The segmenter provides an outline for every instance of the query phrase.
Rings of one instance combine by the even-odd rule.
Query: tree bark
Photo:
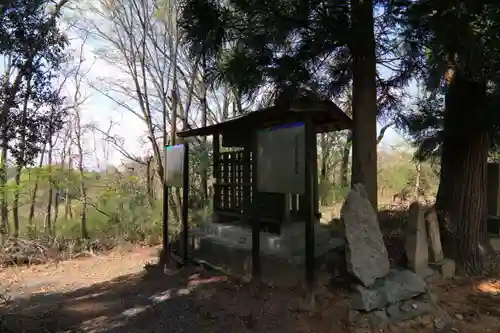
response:
[[[30,206],[28,222],[28,226],[30,234],[33,234],[35,230],[33,223],[37,195],[39,184],[39,178],[40,178],[39,174],[37,174],[35,182],[32,193],[31,194]],[[42,150],[38,167],[38,170],[41,170],[42,167],[47,144],[45,144]]]
[[[70,185],[73,186],[72,181],[70,184],[69,180],[66,185],[65,198],[65,202],[64,219],[67,220],[70,218],[73,218],[72,208],[71,206]],[[67,172],[70,178],[73,174],[73,165],[72,148],[71,139],[69,144],[68,151],[68,159]],[[70,134],[70,138],[71,136],[71,131]]]
[[[458,265],[469,275],[481,275],[484,270],[484,258],[490,251],[487,240],[486,228],[487,224],[487,163],[489,144],[488,130],[485,124],[485,112],[486,85],[481,82],[470,81],[465,74],[453,73],[447,90],[444,118],[444,133],[441,178],[439,201],[439,207],[447,222],[446,229],[451,232],[453,248]]]
[[[53,194],[53,174],[52,176],[53,169],[52,165],[53,143],[53,138],[49,139],[48,160],[47,162],[48,164],[47,168],[49,173],[48,178],[48,184],[49,188],[48,195],[44,228],[44,232],[48,233],[51,235],[53,234],[52,225],[52,219],[51,212],[52,214]],[[52,133],[50,133],[50,138]]]
[[[7,239],[9,232],[8,207],[8,202],[7,204],[8,196],[6,187],[7,185],[7,161],[8,153],[7,142],[3,140],[1,152],[0,178],[0,185],[2,188],[0,191],[0,216],[1,220],[0,231],[2,235],[2,244]]]
[[[19,209],[20,189],[21,173],[26,164],[25,160],[26,136],[26,123],[28,110],[28,106],[29,98],[31,90],[31,75],[27,79],[27,83],[26,92],[23,101],[22,117],[20,131],[20,147],[19,156],[17,159],[16,171],[15,180],[16,187],[14,193],[12,212],[13,213],[14,237],[19,237],[20,227]]]
[[[450,215],[451,221],[455,224],[454,231],[454,242],[458,260],[468,275],[481,275],[484,269],[483,260],[483,255],[486,254],[485,249],[487,214],[486,194],[487,176],[487,160],[489,144],[487,133],[477,133],[470,136],[462,147],[463,151],[460,153],[463,157],[460,165],[462,169],[460,180],[456,184],[453,193],[452,200],[455,206]]]
[[[354,127],[353,132],[352,155],[352,169],[351,184],[362,183],[365,187],[370,201],[375,209],[377,209],[377,134],[376,123],[377,111],[376,70],[373,6],[373,0],[352,0],[353,42],[351,46],[353,57],[353,95],[352,106]]]
[[[154,208],[154,204],[155,198],[153,186],[154,182],[154,172],[151,172],[152,166],[151,166],[153,158],[154,157],[150,156],[146,158],[146,184],[147,188],[148,202],[151,208]]]
[[[347,137],[342,152],[342,159],[340,169],[340,184],[341,188],[346,188],[348,185],[348,172],[349,164],[350,152],[352,144],[352,140],[353,136],[351,131]]]
[[[79,155],[78,160],[78,168],[80,176],[80,188],[82,199],[82,204],[80,217],[81,219],[81,235],[83,239],[88,239],[89,235],[87,225],[87,207],[88,205],[87,190],[85,178],[85,173],[83,161],[84,159],[84,154],[81,135],[83,135],[82,130],[82,126],[80,118],[80,114],[76,113],[76,132],[75,130],[76,138],[76,143]]]
[[[22,169],[22,165],[19,163],[16,167],[16,171],[15,180],[16,188],[14,194],[12,212],[13,216],[14,232],[13,236],[16,238],[19,237],[20,231],[19,207],[20,189],[20,185]]]

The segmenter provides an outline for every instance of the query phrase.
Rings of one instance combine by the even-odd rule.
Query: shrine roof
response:
[[[322,100],[305,96],[291,102],[260,109],[255,111],[247,112],[212,125],[198,128],[185,130],[178,133],[178,137],[207,136],[216,134],[233,133],[240,133],[243,135],[261,128],[272,126],[277,126],[295,122],[311,121],[315,127],[317,133],[321,133],[344,130],[345,129],[352,129],[353,123],[352,119],[343,112],[336,104],[329,100]]]

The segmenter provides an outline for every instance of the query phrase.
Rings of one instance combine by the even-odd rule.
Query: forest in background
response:
[[[85,169],[82,177],[79,171],[72,165],[55,164],[24,168],[17,184],[15,168],[8,169],[9,227],[9,235],[18,235],[22,238],[30,239],[51,238],[64,250],[74,255],[90,243],[94,251],[105,250],[127,243],[150,245],[157,245],[161,244],[162,228],[162,183],[154,175],[153,165],[144,158],[144,163],[129,161],[118,167],[109,167],[103,171],[92,171]],[[410,152],[394,147],[392,150],[379,152],[379,197],[381,207],[403,205],[416,198],[418,193],[431,200],[436,194],[438,174],[435,169],[428,164],[415,163]],[[324,161],[326,168],[325,178],[319,179],[321,209],[324,219],[338,218],[340,207],[350,187],[341,185],[340,169],[343,145],[333,143],[327,149],[331,152]],[[205,203],[191,206],[190,215],[192,224],[199,223],[211,213],[211,204],[210,200]],[[193,184],[190,193],[190,201],[199,199],[199,184]],[[82,242],[82,214],[85,215],[88,238],[87,243]],[[170,230],[172,238],[176,236],[180,230],[180,224],[177,220]],[[15,223],[13,211],[18,209],[19,224]],[[84,199],[81,188],[82,179],[86,190]],[[194,168],[190,172],[199,175],[201,171]],[[324,159],[319,159],[321,166]],[[82,210],[86,202],[85,212]],[[19,195],[18,201],[13,200]]]

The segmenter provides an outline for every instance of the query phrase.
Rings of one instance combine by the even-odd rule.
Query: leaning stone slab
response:
[[[390,274],[384,278],[377,280],[370,289],[360,285],[356,286],[356,292],[353,298],[351,307],[356,310],[370,311],[383,308],[389,304],[393,304],[398,302],[405,301],[426,292],[427,288],[425,281],[419,276],[412,272],[407,270],[391,270]]]
[[[435,262],[439,262],[443,260],[444,256],[441,242],[439,226],[436,213],[434,209],[430,209],[425,215],[425,219],[426,221],[428,238],[429,242],[430,256],[430,261]]]
[[[408,261],[408,268],[420,275],[423,276],[428,273],[428,264],[429,252],[427,238],[427,234],[425,222],[424,211],[418,202],[414,202],[410,205],[409,212],[409,219],[407,227],[405,231],[405,250]]]
[[[348,272],[360,280],[364,286],[368,287],[372,285],[377,278],[383,277],[389,273],[390,265],[387,250],[385,246],[376,213],[367,197],[366,190],[362,184],[356,184],[350,191],[344,204],[341,210],[341,218],[344,224],[346,241],[346,263]]]

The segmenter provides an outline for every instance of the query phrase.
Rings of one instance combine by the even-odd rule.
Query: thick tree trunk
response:
[[[377,124],[376,68],[375,43],[373,21],[373,0],[352,0],[353,42],[351,49],[353,56],[353,97],[352,104],[354,127],[353,131],[352,158],[352,175],[351,180],[352,184],[360,183],[364,184],[369,198],[374,208],[377,209]]]
[[[461,153],[462,157],[460,179],[455,185],[452,195],[452,200],[454,204],[454,208],[450,213],[450,219],[454,225],[454,241],[457,258],[467,274],[472,275],[481,275],[484,269],[483,262],[483,256],[487,253],[484,241],[486,240],[487,206],[486,202],[487,170],[487,160],[489,144],[487,133],[478,133],[468,137],[467,142],[464,142]]]
[[[452,236],[453,251],[460,267],[469,275],[479,275],[483,273],[485,255],[489,254],[486,229],[487,217],[487,206],[486,202],[487,188],[487,161],[489,145],[488,131],[485,125],[485,110],[484,103],[486,91],[486,84],[469,81],[466,76],[452,72],[449,83],[444,118],[444,133],[440,190],[437,204],[446,222],[445,228]]]

